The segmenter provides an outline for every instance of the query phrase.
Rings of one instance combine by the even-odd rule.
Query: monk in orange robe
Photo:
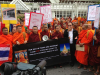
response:
[[[22,28],[22,32],[25,32],[24,22],[23,19],[20,23],[20,25]]]
[[[82,24],[86,23],[84,21],[84,19],[85,18],[81,17],[81,20],[80,20]]]
[[[32,31],[27,28],[26,31],[26,33],[29,40],[29,36],[32,34]]]
[[[81,18],[79,14],[78,21],[78,26],[80,26],[80,22]]]
[[[55,31],[56,30],[51,36],[51,39],[56,39],[63,38],[63,35],[60,31],[60,29],[59,25],[55,27]]]
[[[25,32],[22,32],[22,27],[21,26],[17,26],[16,28],[17,32],[13,35],[13,44],[15,45],[26,44],[28,40],[28,38]]]
[[[30,35],[28,40],[29,44],[31,42],[36,42],[41,41],[41,36],[39,32],[38,34],[38,27],[37,26],[33,26],[33,31],[31,35]]]
[[[88,30],[92,31],[93,35],[95,31],[96,30],[92,30],[92,25],[90,24],[88,24]]]
[[[12,52],[13,54],[12,47],[12,43],[13,39],[12,41],[12,35],[10,35],[8,34],[8,30],[5,26],[2,30],[3,33],[0,37],[0,44],[10,45],[10,50],[9,54],[8,61],[6,61],[0,62],[0,67],[3,63],[8,62],[12,62],[12,57],[13,59]]]
[[[43,26],[44,29],[45,30],[40,33],[41,35],[41,40],[43,36],[46,35],[47,35],[50,40],[50,32],[48,30],[48,26],[46,25]]]
[[[91,42],[93,38],[93,34],[90,30],[90,32],[88,32],[88,25],[86,24],[83,25],[83,30],[80,32],[79,37],[77,41],[78,44],[79,42],[80,47],[84,46],[85,50],[84,48],[84,51],[77,51],[76,49],[75,54],[75,56],[77,60],[80,64],[78,68],[81,68],[81,64],[85,65],[84,66],[84,69],[86,69],[86,65],[88,65],[88,47],[90,42]]]
[[[72,19],[72,24],[73,22],[77,22],[77,21],[75,17],[73,21]]]
[[[62,32],[64,35],[64,32],[67,28],[68,30],[66,23],[64,23],[63,26]]]
[[[79,35],[82,30],[82,27],[77,25],[79,24],[76,22],[72,23],[74,24],[73,29],[77,30],[78,32]]]

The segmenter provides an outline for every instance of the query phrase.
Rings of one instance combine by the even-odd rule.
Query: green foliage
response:
[[[17,18],[19,18],[20,20],[25,17],[24,14],[19,14],[18,13]]]

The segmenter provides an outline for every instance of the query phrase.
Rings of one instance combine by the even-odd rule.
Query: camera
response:
[[[38,65],[29,64],[23,63],[22,62],[18,63],[18,64],[13,62],[11,63],[12,62],[7,62],[1,65],[1,70],[4,74],[5,75],[46,75],[46,70],[45,65],[46,67],[46,61],[45,60],[41,61]]]

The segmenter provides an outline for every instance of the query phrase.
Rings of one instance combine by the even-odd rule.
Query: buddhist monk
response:
[[[33,26],[33,31],[31,35],[30,35],[28,40],[29,44],[31,42],[36,42],[41,41],[41,36],[38,32],[38,27],[37,26]]]
[[[81,21],[82,24],[85,23],[84,20],[83,16],[82,16],[80,21]]]
[[[27,34],[29,40],[29,37],[32,33],[32,31],[27,28],[26,30],[26,34]]]
[[[0,37],[0,44],[10,45],[10,50],[9,54],[8,61],[6,61],[0,62],[0,67],[2,63],[3,64],[5,62],[12,62],[12,57],[13,59],[12,52],[13,54],[12,47],[12,43],[13,39],[12,41],[12,35],[10,35],[8,34],[8,30],[5,26],[2,30],[3,33]]]
[[[80,22],[81,18],[79,14],[78,19],[78,26],[80,26]]]
[[[79,24],[76,22],[72,23],[74,24],[73,30],[74,29],[78,31],[78,33],[79,35],[82,30],[82,27],[77,25]]]
[[[69,22],[73,21],[72,20],[71,16],[69,16]]]
[[[43,38],[44,35],[47,35],[50,40],[50,32],[48,31],[48,26],[46,25],[43,26],[44,29],[45,30],[40,33],[41,34],[41,38]],[[42,39],[42,40],[44,40]]]
[[[51,39],[56,39],[63,38],[63,36],[61,32],[60,33],[60,28],[58,24],[55,28],[55,32],[51,35]]]
[[[63,26],[63,31],[62,31],[64,35],[64,32],[67,28],[68,30],[66,23],[64,23]]]
[[[11,36],[12,34],[13,36],[16,32],[16,29],[15,26],[12,30]]]
[[[90,24],[88,24],[88,30],[92,31],[93,35],[94,34],[94,30],[92,30],[92,25]]]
[[[85,65],[84,66],[85,71],[87,68],[86,67],[88,64],[88,47],[90,42],[91,42],[93,38],[93,34],[90,30],[90,32],[88,32],[88,25],[86,24],[83,25],[83,30],[80,32],[79,37],[77,41],[77,42],[80,46],[81,47],[85,46],[83,47],[85,48],[84,51],[77,51],[76,49],[75,54],[75,56],[77,60],[80,64],[78,68],[81,68],[81,64]]]
[[[28,40],[28,38],[25,32],[22,32],[22,27],[21,26],[17,26],[16,28],[17,32],[13,35],[13,44],[15,45],[26,44]]]
[[[24,22],[25,21],[21,20],[20,24],[22,28],[22,32],[25,32]]]

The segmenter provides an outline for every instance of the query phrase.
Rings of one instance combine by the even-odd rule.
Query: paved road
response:
[[[47,74],[45,75],[94,75],[94,73],[93,72],[89,72],[88,68],[87,70],[82,69],[84,68],[82,67],[81,69],[77,69],[78,65],[78,63],[73,66],[75,67],[72,67],[68,64],[63,64],[63,67],[61,68],[59,68],[59,66],[56,68],[52,67],[54,66],[47,67],[47,73],[46,71]],[[3,75],[2,73],[1,75]],[[100,74],[99,73],[99,75],[100,75]]]
[[[59,66],[56,68],[51,67],[47,67],[47,75],[94,75],[94,73],[93,72],[89,72],[88,68],[87,70],[82,69],[84,68],[82,67],[81,69],[77,69],[78,65],[78,62],[77,65],[76,63],[74,67],[70,67],[70,65],[69,64],[65,64],[64,63],[63,68],[59,68]]]

